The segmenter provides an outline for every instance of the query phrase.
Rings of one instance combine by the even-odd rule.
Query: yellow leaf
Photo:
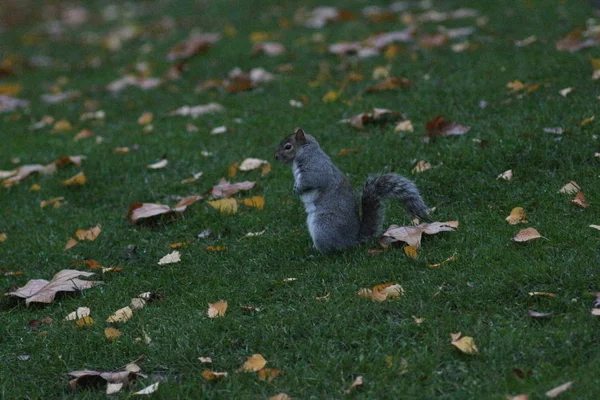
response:
[[[337,100],[341,94],[340,92],[333,90],[331,90],[324,95],[322,99],[323,102],[332,102]]]
[[[208,381],[216,381],[222,378],[227,376],[229,374],[226,372],[215,372],[208,369],[205,369],[202,373],[203,378]]]
[[[398,297],[404,294],[404,290],[399,284],[395,283],[386,283],[384,284],[376,285],[370,289],[366,288],[365,289],[361,289],[358,293],[359,296],[369,298],[374,301],[384,301],[389,298]]]
[[[282,371],[278,369],[268,368],[263,368],[258,371],[258,379],[263,381],[266,380],[269,382],[273,381]]]
[[[137,119],[138,124],[142,125],[146,125],[151,123],[153,119],[153,113],[149,112],[145,112]]]
[[[174,249],[187,246],[190,245],[190,242],[178,242],[170,244],[170,248]]]
[[[263,176],[269,174],[271,170],[271,164],[269,163],[265,164],[264,163],[261,167],[261,175]]]
[[[510,214],[506,219],[506,220],[509,224],[514,225],[520,223],[525,223],[529,222],[526,219],[526,215],[523,208],[521,207],[517,207],[513,208]]]
[[[207,203],[214,208],[220,212],[224,214],[233,214],[237,213],[238,206],[236,200],[232,198],[226,198],[213,201],[208,201]]]
[[[14,96],[18,95],[22,88],[21,84],[17,83],[3,83],[5,84],[0,84],[0,95],[5,95],[14,97]]]
[[[456,255],[454,255],[441,262],[436,264],[429,264],[428,267],[433,269],[441,267],[446,263],[448,262],[452,262],[456,261]]]
[[[85,316],[81,318],[79,318],[76,322],[76,326],[79,327],[83,327],[90,326],[94,325],[94,320],[89,316]]]
[[[594,116],[586,118],[580,122],[579,126],[582,127],[587,125],[593,121],[594,121],[595,117],[596,116]]]
[[[226,25],[225,23],[224,31],[225,35],[229,37],[233,37],[237,35],[237,31],[235,27],[229,23],[227,23]]]
[[[408,245],[410,246],[404,246],[403,250],[407,257],[412,258],[417,258],[418,254],[418,252],[417,247]]]
[[[260,31],[256,31],[258,32],[252,32],[250,35],[250,40],[253,42],[257,42],[266,41],[270,39],[271,39],[271,34],[268,32]]]
[[[54,125],[52,130],[53,132],[57,132],[68,131],[72,129],[72,127],[68,120],[58,120]]]
[[[125,322],[130,319],[133,315],[132,309],[128,306],[118,310],[112,315],[107,318],[106,322],[112,323],[121,322]]]
[[[30,188],[29,187],[29,191],[39,191],[43,188],[38,184],[32,184]]]
[[[111,327],[106,327],[108,328],[105,328],[104,332],[106,339],[111,340],[115,340],[119,338],[122,334],[120,331],[115,328]]]
[[[413,315],[412,317],[415,323],[418,325],[422,324],[424,322],[425,318],[419,318]]]
[[[451,344],[458,348],[461,352],[468,354],[477,354],[478,352],[477,346],[476,346],[472,337],[466,336],[461,336],[461,332],[451,334]]]
[[[87,180],[86,181],[86,177],[82,171],[74,176],[66,180],[61,181],[62,185],[73,186],[80,186],[85,184]]]
[[[73,238],[69,238],[69,239],[64,249],[65,250],[67,250],[73,247],[78,244],[78,242],[77,240]]]
[[[249,198],[243,199],[241,201],[242,203],[247,206],[252,207],[259,209],[263,209],[265,204],[265,201],[264,196],[254,196]]]
[[[231,178],[236,177],[239,165],[239,164],[240,163],[236,162],[228,166],[228,177]]]
[[[225,251],[227,250],[227,246],[206,246],[205,249],[208,252],[220,252]]]
[[[224,316],[227,309],[228,305],[227,301],[221,300],[215,303],[210,303],[208,304],[209,308],[208,309],[207,314],[209,318],[223,317]]]
[[[242,365],[241,370],[243,372],[255,372],[260,370],[265,367],[265,366],[267,362],[261,354],[254,354],[248,358],[246,362]]]
[[[412,170],[413,173],[419,173],[432,169],[433,167],[430,163],[425,161],[426,160],[420,160]]]

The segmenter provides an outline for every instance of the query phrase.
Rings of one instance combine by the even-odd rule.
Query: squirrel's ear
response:
[[[297,142],[301,143],[306,141],[306,139],[305,132],[300,128],[296,128],[295,133],[295,138]]]

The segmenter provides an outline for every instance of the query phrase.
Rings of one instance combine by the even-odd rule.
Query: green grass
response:
[[[0,269],[24,273],[0,277],[3,293],[24,285],[30,279],[49,278],[74,260],[93,259],[105,266],[122,265],[123,271],[102,276],[103,286],[61,297],[49,305],[29,305],[4,296],[0,301],[0,398],[106,398],[102,390],[68,391],[66,372],[88,368],[113,370],[145,353],[141,368],[150,377],[135,383],[135,391],[163,378],[155,398],[260,399],[284,392],[297,399],[341,398],[356,376],[362,375],[366,384],[348,397],[369,399],[478,398],[501,399],[522,393],[541,399],[547,390],[573,379],[574,385],[560,399],[597,399],[600,321],[591,315],[592,291],[600,290],[598,232],[587,226],[600,223],[599,203],[598,110],[599,81],[592,81],[589,57],[599,57],[597,47],[570,54],[556,51],[554,42],[580,27],[594,14],[585,2],[535,1],[480,2],[472,1],[434,1],[434,10],[447,11],[470,5],[490,20],[469,39],[478,46],[473,52],[455,53],[447,46],[429,51],[410,44],[391,61],[380,57],[348,62],[321,51],[310,37],[320,31],[328,42],[363,39],[371,33],[405,28],[398,22],[368,23],[359,13],[365,1],[330,1],[356,13],[357,19],[331,24],[318,31],[294,25],[288,28],[277,25],[281,16],[291,20],[297,8],[314,6],[317,2],[156,1],[132,2],[141,34],[115,53],[82,41],[83,33],[103,35],[125,22],[104,22],[99,13],[110,1],[88,1],[91,20],[56,39],[44,33],[40,9],[4,6],[3,56],[49,56],[53,61],[49,67],[18,67],[15,75],[2,77],[2,83],[22,83],[20,97],[31,101],[30,109],[1,114],[0,170],[13,169],[11,158],[18,157],[23,164],[48,163],[64,155],[86,154],[82,168],[89,180],[82,188],[69,188],[59,183],[80,170],[71,165],[50,176],[32,176],[14,187],[0,189],[0,232],[9,236],[0,246]],[[136,226],[125,219],[130,202],[176,203],[172,196],[205,193],[227,174],[227,166],[250,156],[271,160],[278,142],[298,125],[313,134],[357,187],[371,174],[390,170],[414,178],[438,221],[460,220],[459,230],[426,238],[417,260],[408,259],[400,249],[387,250],[374,257],[366,253],[375,243],[328,257],[311,250],[302,204],[291,193],[293,178],[289,167],[277,163],[249,194],[266,196],[264,211],[241,206],[237,215],[221,216],[204,201],[192,205],[182,216]],[[146,61],[155,77],[167,71],[166,51],[197,27],[207,32],[221,32],[227,22],[237,29],[236,37],[224,37],[209,51],[191,60],[182,78],[147,91],[131,87],[114,96],[105,86]],[[193,91],[198,81],[224,77],[233,67],[274,69],[285,62],[295,65],[293,72],[277,73],[275,81],[254,91],[235,94]],[[371,125],[366,136],[338,120],[379,106],[405,113],[415,126],[415,133],[393,134],[393,125]],[[112,344],[104,339],[105,318],[143,291],[159,292],[165,299],[153,302],[118,327],[124,335]],[[392,74],[413,80],[411,89],[362,95],[374,67],[390,63]],[[440,114],[473,128],[466,135],[423,142],[425,123]],[[260,353],[283,374],[269,384],[235,370],[253,353]],[[271,31],[288,49],[287,55],[250,57],[250,32]],[[400,299],[374,304],[355,295],[359,289],[395,280],[407,291]],[[69,79],[64,89],[80,90],[81,98],[54,105],[44,104],[39,97],[62,76]],[[179,106],[220,102],[226,112],[193,119],[163,115]],[[69,120],[75,128],[68,133],[50,133],[50,127],[32,131],[28,127],[45,115]],[[580,209],[557,191],[572,179],[581,186],[592,206]],[[466,356],[450,345],[450,333],[459,331],[474,338],[481,354]],[[96,324],[81,329],[61,319],[79,306],[90,306]],[[322,103],[322,95],[337,88],[350,70],[364,75],[365,81],[349,84],[338,102]],[[99,239],[62,250],[76,229],[103,226]],[[204,382],[198,356],[212,356],[214,370],[231,374],[220,382]],[[156,262],[179,241],[189,241],[180,263],[160,266]],[[519,99],[505,87],[512,80],[543,84],[539,89]],[[544,238],[523,245],[510,241],[521,227],[535,226]],[[79,121],[88,99],[107,113],[105,122]],[[526,208],[529,224],[511,227],[504,219],[516,205]],[[207,319],[207,304],[222,299],[230,304],[225,318]],[[155,113],[154,132],[145,135],[136,120],[146,110]],[[332,78],[316,88],[309,87],[323,62],[331,67]],[[84,127],[105,138],[103,143],[71,140]],[[151,26],[165,15],[173,16],[176,28],[162,34]],[[388,223],[407,223],[400,206],[389,205]],[[61,208],[39,208],[40,201],[62,195],[67,201]],[[409,171],[421,158],[439,167],[417,175]],[[27,330],[28,321],[49,316],[55,321],[35,331]],[[150,171],[144,167],[166,155],[171,162],[165,170]],[[547,321],[528,318],[528,309],[554,313]],[[305,108],[291,108],[287,102],[304,95],[311,101]],[[473,18],[439,23],[448,27],[474,26]],[[512,42],[536,34],[538,42],[519,49]],[[124,155],[112,153],[115,147],[138,144],[140,149]],[[179,181],[201,170],[205,175],[196,183],[185,185]],[[436,270],[426,267],[454,255],[458,259]],[[560,136],[542,132],[549,126],[561,126],[568,131]],[[557,293],[556,298],[531,298],[532,290]],[[515,172],[511,182],[494,179],[507,168]],[[232,129],[223,135],[209,135],[211,129],[224,124]],[[154,340],[150,346],[134,341],[144,331]],[[198,239],[196,235],[208,227],[216,233],[211,239]],[[360,148],[360,153],[336,157],[341,148]],[[258,172],[240,173],[234,180],[258,179]],[[208,245],[229,247],[219,254],[204,251]],[[128,244],[138,246],[135,257],[124,258]],[[264,236],[242,239],[246,233],[266,229]],[[575,90],[565,99],[557,92],[570,85]],[[96,69],[85,66],[93,56],[102,62]],[[580,121],[595,114],[597,120],[581,128]],[[314,298],[331,292],[330,300],[321,304]],[[243,305],[259,306],[260,312],[244,312]],[[427,22],[422,28],[433,33],[437,24]],[[186,131],[189,121],[198,126],[199,132]],[[153,50],[145,55],[139,48],[149,43]],[[42,186],[39,192],[28,191],[33,182]],[[532,374],[520,379],[515,368]],[[213,151],[213,157],[202,157],[201,150]],[[418,326],[411,316],[426,318]],[[488,141],[483,148],[472,139]]]

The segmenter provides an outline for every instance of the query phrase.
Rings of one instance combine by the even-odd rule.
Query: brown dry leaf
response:
[[[267,400],[292,400],[292,398],[288,395],[284,393],[279,393],[279,394],[269,397],[269,399]]]
[[[200,116],[207,114],[212,114],[223,111],[224,107],[217,103],[210,103],[205,105],[191,106],[183,106],[172,111],[166,114],[168,116],[189,116],[195,119]]]
[[[346,119],[345,119],[339,121],[345,123],[350,123],[354,127],[358,129],[364,129],[366,123],[383,123],[387,121],[393,121],[404,117],[401,113],[390,111],[392,110],[378,108],[374,108],[372,113],[364,113],[358,114]]]
[[[64,250],[67,250],[73,247],[78,244],[78,242],[77,240],[73,238],[69,238],[65,246]]]
[[[139,391],[133,393],[133,395],[146,395],[151,394],[157,391],[159,386],[159,383],[161,382],[156,382]]]
[[[98,237],[101,232],[100,224],[95,226],[87,230],[80,229],[76,231],[75,236],[79,241],[87,240],[89,241],[93,241]]]
[[[197,181],[203,174],[203,172],[200,172],[193,174],[192,177],[184,179],[180,182],[183,184],[190,183]]]
[[[6,295],[15,296],[26,299],[26,305],[32,302],[51,303],[54,299],[57,292],[70,291],[84,290],[103,283],[100,281],[87,281],[79,279],[80,276],[89,277],[95,273],[75,270],[62,270],[53,276],[52,280],[48,281],[41,279],[30,280],[26,285],[12,292],[6,293]]]
[[[5,242],[7,238],[8,237],[6,233],[1,233],[0,236],[0,243]]]
[[[509,216],[504,219],[509,223],[509,224],[514,225],[521,223],[526,223],[528,222],[526,218],[527,217],[522,207],[516,207],[514,208],[513,208]]]
[[[436,234],[440,232],[450,231],[454,231],[459,225],[458,221],[448,221],[446,222],[441,222],[423,223],[416,226],[405,226],[391,225],[383,234],[380,238],[380,243],[382,247],[387,248],[393,243],[399,241],[406,242],[409,246],[420,247],[422,235],[424,233],[430,235]]]
[[[133,317],[133,313],[131,307],[127,306],[120,309],[119,309],[112,315],[107,318],[106,322],[113,323],[121,322],[125,322],[129,320],[129,319]]]
[[[243,372],[255,372],[260,370],[266,366],[267,362],[261,354],[254,354],[247,359],[240,369]]]
[[[205,249],[205,251],[210,252],[220,252],[225,251],[228,249],[227,246],[206,246]]]
[[[582,208],[586,208],[590,205],[587,201],[583,192],[579,191],[575,196],[574,198],[570,200],[573,203]]]
[[[105,338],[108,340],[115,340],[119,338],[122,334],[118,329],[111,327],[107,327],[104,331]]]
[[[504,172],[497,176],[496,180],[503,179],[509,181],[511,180],[513,176],[513,172],[512,169],[511,169]]]
[[[156,170],[157,169],[161,169],[165,168],[168,164],[168,160],[165,158],[163,158],[163,159],[155,163],[146,165],[147,168],[150,169]]]
[[[47,207],[47,206],[51,205],[55,208],[60,208],[62,204],[61,202],[64,201],[64,197],[56,197],[51,199],[42,201],[40,203],[40,207],[43,208]]]
[[[75,325],[80,328],[89,326],[93,326],[95,322],[91,316],[85,316],[81,318],[80,318],[76,321]]]
[[[2,181],[2,186],[9,187],[15,185],[19,183],[33,173],[36,172],[46,175],[54,173],[56,169],[55,163],[51,163],[45,166],[38,164],[24,165],[19,167],[14,174],[7,179]]]
[[[414,321],[417,325],[421,325],[424,322],[425,318],[419,318],[413,315],[412,317]]]
[[[420,160],[412,170],[413,173],[419,173],[432,169],[433,167],[430,163],[423,160]]]
[[[4,83],[0,84],[0,95],[4,95],[13,97],[17,95],[18,95],[22,88],[21,84],[17,83]]]
[[[474,342],[473,338],[468,336],[462,336],[460,331],[457,333],[451,333],[451,344],[458,348],[461,352],[468,354],[478,354],[478,349]]]
[[[556,43],[556,50],[561,51],[576,52],[584,48],[591,47],[597,45],[597,42],[594,38],[584,39],[581,31],[577,30],[571,32],[564,38],[560,40]]]
[[[141,309],[145,306],[147,302],[144,298],[138,297],[132,299],[129,307],[133,310],[137,310]]]
[[[239,162],[235,162],[228,166],[228,172],[227,174],[229,178],[232,178],[236,176],[238,171],[239,166]]]
[[[211,318],[223,317],[225,315],[228,305],[227,301],[221,300],[215,303],[209,303],[208,306],[209,307],[207,313],[208,317]]]
[[[177,242],[169,245],[170,248],[174,249],[187,246],[191,244],[191,242]]]
[[[454,255],[450,257],[439,263],[433,264],[429,264],[428,267],[432,269],[434,269],[442,267],[445,263],[452,262],[456,261],[456,256],[454,253]]]
[[[131,203],[127,216],[128,215],[129,222],[136,223],[143,219],[154,217],[165,214],[176,213],[182,213],[190,205],[204,198],[203,196],[197,195],[191,195],[182,199],[172,208],[166,205],[150,203]]]
[[[276,42],[260,42],[254,44],[251,51],[251,55],[264,54],[270,56],[277,56],[283,54],[286,50],[284,45],[280,43]]]
[[[226,372],[215,372],[211,370],[207,369],[205,369],[202,373],[203,378],[208,381],[216,381],[222,378],[227,377],[228,373]]]
[[[84,129],[82,130],[74,136],[73,140],[77,142],[78,141],[84,139],[89,138],[94,136],[94,133],[91,131],[87,129]]]
[[[145,112],[137,119],[138,124],[142,125],[146,125],[151,123],[153,120],[154,115],[150,112]]]
[[[583,119],[579,124],[579,126],[582,127],[587,125],[594,121],[595,117],[596,116],[594,116]]]
[[[174,251],[170,253],[161,258],[158,262],[158,265],[162,265],[180,262],[181,260],[180,252],[178,251]]]
[[[468,126],[464,126],[452,121],[445,121],[442,114],[426,123],[426,133],[428,138],[431,139],[440,136],[450,136],[461,135],[467,133],[471,128]]]
[[[546,392],[545,395],[550,398],[555,398],[567,390],[571,388],[573,381],[569,381]]]
[[[399,284],[395,283],[387,283],[374,286],[370,289],[366,288],[360,290],[358,293],[359,296],[369,298],[374,301],[384,301],[389,298],[399,297],[404,294],[404,289]]]
[[[358,153],[360,150],[356,148],[343,148],[336,154],[339,156],[344,156],[353,153]]]
[[[347,390],[345,390],[345,394],[349,394],[358,387],[363,385],[363,378],[362,376],[358,376]]]
[[[545,292],[529,292],[528,294],[531,296],[552,297],[556,297],[557,295],[553,293]]]
[[[321,302],[325,302],[328,301],[331,295],[331,294],[329,291],[325,296],[315,297],[316,300]]]
[[[516,242],[525,242],[542,237],[539,233],[535,228],[529,227],[531,228],[521,229],[513,239]]]
[[[70,313],[63,319],[67,321],[76,320],[90,315],[90,308],[86,307],[78,307],[77,310]]]
[[[418,254],[418,249],[417,247],[408,245],[403,247],[403,250],[407,257],[412,258],[412,259],[417,258]]]
[[[529,396],[525,394],[519,394],[521,395],[514,396],[506,395],[506,399],[509,400],[529,400]]]
[[[232,198],[224,198],[219,200],[211,201],[206,202],[214,208],[220,212],[224,214],[233,214],[237,213],[238,205],[236,200]]]
[[[235,183],[231,183],[227,180],[221,179],[217,185],[212,188],[211,193],[215,199],[229,197],[238,192],[244,190],[249,190],[253,188],[256,182],[248,181],[241,182]]]
[[[79,173],[72,177],[68,179],[61,181],[61,184],[68,186],[79,186],[84,185],[87,181],[85,174],[83,172],[79,172]]]
[[[374,85],[370,86],[365,89],[365,93],[370,93],[383,91],[403,89],[412,85],[411,81],[405,78],[391,77],[385,79]]]
[[[175,45],[168,51],[167,58],[168,61],[172,62],[180,60],[187,60],[209,49],[213,45],[220,40],[220,34],[212,33],[207,33],[203,34],[196,34],[192,35],[187,39]]]
[[[253,197],[242,199],[239,201],[243,204],[247,206],[256,208],[261,210],[264,209],[265,201],[264,196],[253,196]]]
[[[265,380],[269,382],[272,382],[282,371],[278,369],[268,368],[263,368],[258,371],[258,379],[263,381]]]

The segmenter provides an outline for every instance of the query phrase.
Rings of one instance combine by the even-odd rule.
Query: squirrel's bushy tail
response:
[[[381,230],[383,219],[384,206],[383,201],[386,198],[392,197],[402,201],[405,209],[411,216],[415,216],[423,219],[428,219],[428,208],[423,201],[415,184],[410,180],[404,177],[394,174],[385,174],[369,178],[366,182],[362,194],[362,211],[360,235],[361,242],[378,234]]]

